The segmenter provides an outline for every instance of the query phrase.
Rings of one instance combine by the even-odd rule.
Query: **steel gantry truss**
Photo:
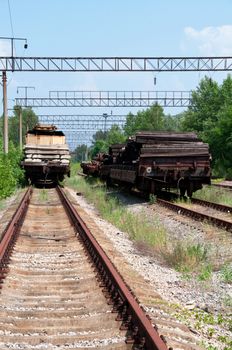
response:
[[[76,71],[80,72],[93,71],[117,72],[120,71],[126,72],[135,71],[156,71],[158,72],[165,71],[169,72],[174,71],[232,71],[232,56],[227,56],[213,57],[205,56],[203,57],[0,57],[0,71],[21,71],[54,72],[62,71],[63,72],[72,72]]]
[[[96,115],[64,115],[66,114],[60,115],[52,115],[42,114],[38,116],[40,123],[45,123],[54,124],[59,127],[62,126],[62,130],[73,131],[84,131],[93,133],[99,130],[110,130],[111,126],[115,124],[121,127],[125,124],[126,119],[126,115],[112,115],[108,114]]]
[[[191,105],[191,91],[51,91],[49,98],[16,98],[15,101],[17,106],[26,107],[149,107],[155,104],[158,104],[163,107],[187,107]]]
[[[64,114],[58,115],[38,114],[39,122],[44,123],[53,124],[64,131],[65,131],[66,138],[70,148],[73,149],[79,145],[84,143],[90,145],[92,141],[93,136],[96,132],[100,130],[105,131],[109,130],[113,125],[117,125],[120,127],[124,127],[126,120],[126,115],[113,115],[104,113],[102,114],[79,114]]]

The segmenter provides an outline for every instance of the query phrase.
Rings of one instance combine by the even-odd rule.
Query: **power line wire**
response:
[[[8,7],[9,11],[10,21],[11,27],[12,37],[14,37],[14,32],[13,27],[12,16],[11,11],[10,0],[8,0]]]

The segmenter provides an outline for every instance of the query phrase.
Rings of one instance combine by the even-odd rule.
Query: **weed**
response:
[[[198,267],[200,262],[205,262],[207,258],[207,251],[206,247],[199,245],[201,244],[193,245],[188,245],[181,243],[183,242],[178,242],[174,247],[172,251],[165,254],[165,258],[169,265],[173,266],[179,271],[186,273],[193,270]]]
[[[217,188],[208,186],[206,186],[202,188],[204,189],[198,190],[195,194],[194,192],[193,197],[209,201],[213,202],[230,206],[232,206],[232,197],[230,192],[225,189],[221,188]]]
[[[157,201],[157,196],[153,194],[150,194],[149,197],[149,204],[151,205],[156,203]]]
[[[85,181],[85,179],[76,176],[66,180],[66,184],[85,194],[86,199],[95,205],[102,217],[110,222],[120,229],[123,230],[129,234],[130,238],[138,242],[142,242],[157,250],[161,250],[166,244],[166,233],[165,229],[157,219],[153,219],[151,223],[144,219],[144,215],[136,215],[127,210],[114,194],[108,194],[105,187],[96,185],[99,183],[99,179],[92,179],[91,184]]]
[[[198,280],[200,281],[204,281],[209,280],[212,276],[212,266],[209,264],[205,265],[203,265],[201,270],[197,277]]]
[[[189,198],[184,198],[180,197],[176,199],[175,198],[174,203],[182,205],[187,205],[185,204],[190,205],[191,205],[191,199]]]
[[[6,201],[2,200],[0,202],[0,210],[3,210],[5,207],[5,202]]]
[[[232,297],[230,295],[226,295],[228,296],[225,296],[223,300],[223,304],[228,307],[232,307]]]
[[[44,189],[42,189],[39,193],[39,201],[43,202],[48,200],[48,192]]]
[[[226,264],[222,267],[221,272],[221,277],[224,282],[229,283],[231,284],[232,282],[232,264]]]
[[[160,253],[165,260],[171,267],[175,267],[179,271],[188,273],[195,270],[202,268],[202,270],[199,278],[203,280],[210,277],[210,268],[206,266],[205,271],[202,267],[207,259],[207,248],[199,244],[184,244],[180,242],[170,248],[168,246],[168,242],[166,229],[156,217],[152,217],[147,218],[145,212],[138,215],[129,211],[118,199],[114,193],[110,193],[106,191],[106,187],[102,185],[100,181],[97,178],[85,179],[79,176],[73,176],[70,178],[65,180],[66,184],[73,188],[77,191],[81,191],[87,200],[93,204],[98,210],[101,216],[113,224],[120,229],[128,233],[130,238],[138,243],[145,249],[148,247],[150,252],[154,251]],[[150,203],[156,200],[156,196],[152,195],[150,197]]]

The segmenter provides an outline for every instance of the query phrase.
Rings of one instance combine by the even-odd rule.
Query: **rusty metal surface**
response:
[[[220,211],[226,213],[232,213],[232,207],[227,205],[219,204],[220,203],[211,202],[197,198],[191,198],[191,203],[194,204],[199,204],[199,205],[215,209],[218,211]],[[162,191],[163,195],[164,194],[166,200],[166,196],[170,198],[171,199],[179,199],[179,195],[175,193]]]
[[[182,214],[186,215],[198,220],[206,220],[211,223],[230,232],[232,232],[232,222],[231,222],[217,218],[213,216],[207,215],[203,213],[198,212],[194,210],[189,209],[177,204],[159,198],[156,202],[166,207],[176,211]]]
[[[29,187],[22,199],[17,209],[7,227],[3,234],[2,239],[0,243],[0,283],[4,276],[4,271],[6,270],[10,255],[14,244],[17,238],[17,235],[19,227],[26,213],[32,191],[32,187]]]
[[[231,190],[232,192],[232,186],[228,185],[218,184],[211,184],[211,186],[218,187],[224,189]]]
[[[216,209],[216,210],[227,213],[232,213],[232,207],[230,206],[220,204],[203,200],[201,199],[195,198],[191,198],[191,202],[195,204],[200,204],[200,205]]]
[[[143,311],[130,291],[120,275],[103,250],[93,236],[88,228],[74,208],[62,189],[58,185],[57,190],[62,202],[70,219],[83,241],[85,246],[95,265],[98,272],[99,278],[102,282],[102,286],[106,296],[108,296],[114,306],[115,311],[119,313],[118,320],[122,321],[122,327],[129,330],[131,334],[127,341],[135,341],[140,344],[142,349],[153,350],[168,350],[165,344],[152,324]]]

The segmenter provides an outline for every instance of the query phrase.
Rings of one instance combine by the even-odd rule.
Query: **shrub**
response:
[[[5,198],[10,195],[14,192],[17,186],[24,183],[24,172],[20,167],[20,162],[22,154],[19,149],[15,148],[12,142],[9,145],[9,152],[7,155],[3,153],[2,148],[2,143],[0,140],[0,198]]]

